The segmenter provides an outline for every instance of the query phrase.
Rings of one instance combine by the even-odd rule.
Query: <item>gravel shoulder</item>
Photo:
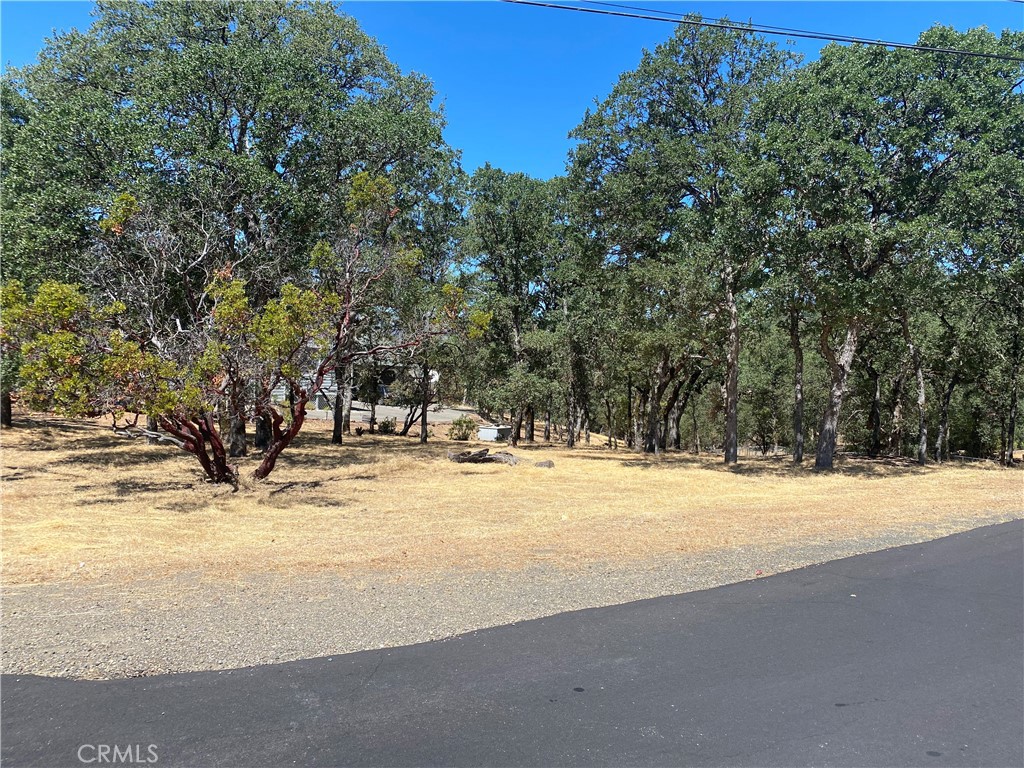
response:
[[[867,552],[925,541],[960,531],[1023,517],[1001,513],[861,537],[820,542],[796,542],[777,548],[748,547],[622,563],[595,563],[569,569],[550,561],[515,570],[485,571],[439,570],[425,572],[254,576],[232,581],[207,581],[199,573],[126,584],[54,584],[9,586],[2,590],[2,669],[5,674],[28,674],[87,679],[109,679],[177,672],[230,669],[444,639],[470,631],[574,610],[710,588]]]

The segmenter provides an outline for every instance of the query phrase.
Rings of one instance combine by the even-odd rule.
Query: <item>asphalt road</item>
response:
[[[1024,527],[1019,520],[924,544],[870,554],[718,589],[572,613],[474,633],[447,641],[237,671],[96,682],[5,676],[2,681],[2,760],[4,765],[81,765],[78,755],[98,766],[99,745],[117,746],[144,762],[156,756],[158,766],[409,765],[1024,766]]]

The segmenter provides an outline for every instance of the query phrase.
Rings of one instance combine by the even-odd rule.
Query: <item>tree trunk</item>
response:
[[[679,395],[684,385],[684,381],[677,381],[675,385],[670,393],[661,413],[661,424],[659,430],[660,446],[662,451],[666,451],[675,443],[675,436],[673,433],[676,411],[679,401]]]
[[[678,408],[678,417],[676,425],[676,431],[677,439],[674,447],[681,450],[681,421],[687,408],[691,404],[693,443],[695,453],[699,455],[700,449],[696,410],[697,399],[704,385],[697,386],[704,371],[697,371],[691,378],[691,382],[687,389],[686,394]]]
[[[695,398],[693,402],[693,406],[691,410],[692,419],[693,441],[693,448],[695,455],[700,455],[701,449],[700,442],[699,429],[697,415],[697,399]]]
[[[646,422],[644,430],[644,452],[656,454],[662,453],[661,418],[661,383],[664,376],[664,369],[665,363],[663,358],[659,362],[651,382],[651,387],[647,403]]]
[[[627,417],[626,440],[626,447],[632,449],[635,445],[634,417],[633,396],[633,390],[631,377],[627,377]]]
[[[927,461],[927,431],[926,408],[926,389],[922,358],[919,348],[913,342],[910,334],[908,318],[904,314],[902,321],[904,336],[913,362],[917,387],[917,407],[919,419],[918,432],[917,462],[921,465],[925,465]]]
[[[428,365],[425,361],[422,368],[423,383],[421,411],[420,418],[420,429],[419,444],[426,444],[428,440],[428,418],[427,413],[431,401],[429,369]]]
[[[615,433],[612,406],[609,399],[605,397],[606,415],[606,426],[608,438],[608,447],[612,449],[617,449],[617,439]]]
[[[1020,372],[1021,354],[1020,332],[1018,327],[1014,334],[1013,345],[1011,351],[1011,360],[1009,405],[1007,417],[1006,438],[1007,451],[1005,462],[1006,466],[1013,466],[1014,461],[1016,438],[1016,424],[1018,401],[1018,377]]]
[[[682,412],[680,409],[678,399],[672,406],[669,412],[667,421],[666,438],[665,437],[666,448],[678,449],[680,445],[679,424]]]
[[[216,428],[214,414],[206,413],[195,418],[181,420],[171,417],[159,417],[160,427],[166,432],[180,440],[182,449],[196,457],[210,481],[217,484],[224,483],[230,484],[237,490],[238,483],[236,471],[228,465],[226,452]]]
[[[919,348],[912,342],[907,314],[905,313],[901,317],[904,337],[913,362],[918,391],[917,396],[917,405],[919,418],[917,460],[921,466],[927,463],[927,432],[926,409],[926,392],[922,358]]]
[[[221,402],[216,405],[215,415],[217,428],[220,434],[228,434],[230,421],[227,405],[223,402]]]
[[[632,422],[632,430],[635,437],[633,450],[643,453],[645,444],[644,435],[645,431],[643,423],[644,415],[647,410],[649,398],[649,393],[646,389],[636,388],[636,399]]]
[[[147,431],[156,432],[159,430],[159,422],[157,418],[152,416],[147,416]],[[159,438],[153,437],[149,437],[146,441],[150,444],[156,444],[160,442]]]
[[[421,403],[418,402],[411,405],[403,419],[403,424],[401,429],[398,434],[403,437],[408,435],[412,427],[419,419],[421,415]]]
[[[204,421],[199,422],[201,431],[204,437],[210,445],[210,452],[211,462],[215,471],[214,482],[229,482],[237,488],[237,474],[234,469],[228,466],[227,460],[228,456],[220,436],[216,431],[212,415]]]
[[[795,463],[802,463],[804,458],[804,362],[800,331],[800,312],[795,304],[790,306],[790,341],[794,356],[794,400],[793,423],[793,459]]]
[[[643,435],[643,452],[659,454],[665,450],[665,426],[667,411],[678,396],[679,387],[666,399],[666,394],[678,371],[670,364],[667,350],[663,350],[657,365],[651,376],[648,390],[642,392],[645,399],[642,408],[638,409],[637,419],[646,421],[639,429]]]
[[[256,418],[255,425],[254,446],[256,450],[263,451],[270,446],[272,438],[272,425],[270,413],[259,413]]]
[[[370,434],[374,434],[376,430],[376,413],[377,405],[376,401],[370,402],[370,415],[369,430]]]
[[[338,375],[338,368],[334,373],[336,387],[336,391],[334,399],[332,436],[331,440],[332,444],[340,445],[344,445],[345,421],[345,394],[341,379]]]
[[[525,440],[530,443],[535,442],[535,414],[534,407],[531,405],[526,408],[525,425]]]
[[[576,442],[578,414],[574,395],[570,389],[568,400],[566,434],[566,444],[567,448],[573,448]]]
[[[691,397],[703,372],[700,368],[696,368],[686,380],[679,380],[673,388],[663,411],[662,444],[663,449],[672,448],[677,449],[681,448],[680,422]]]
[[[903,390],[905,383],[905,374],[901,372],[895,379],[893,387],[893,393],[890,412],[890,431],[888,439],[888,452],[891,456],[898,457],[902,454],[902,406]]]
[[[229,421],[229,448],[228,452],[230,457],[242,457],[247,454],[246,423],[244,416],[233,415]]]
[[[648,402],[648,411],[644,437],[644,453],[660,454],[662,451],[660,408],[658,402],[658,398],[651,396]]]
[[[521,435],[524,418],[523,408],[517,407],[512,411],[512,420],[513,422],[509,440],[510,445],[514,447],[518,445]]]
[[[838,356],[836,356],[829,345],[827,329],[823,328],[821,342],[822,351],[828,362],[831,373],[831,386],[819,430],[815,461],[815,470],[832,469],[838,438],[838,423],[848,378],[856,350],[859,328],[859,323],[851,322],[848,327]]]
[[[343,388],[342,409],[342,427],[345,434],[351,435],[351,415],[353,399],[354,379],[354,363],[350,361],[345,367],[341,384]]]
[[[12,397],[10,391],[4,391],[0,393],[0,427],[9,428],[13,427],[12,416]]]
[[[275,412],[271,414],[273,436],[270,444],[264,454],[263,459],[253,474],[254,479],[265,479],[274,469],[278,456],[293,440],[300,430],[304,422],[305,414],[305,408],[308,398],[303,395],[296,401],[294,393],[290,394],[292,422],[285,431],[280,428],[284,418]]]
[[[873,385],[872,403],[868,421],[868,425],[871,432],[871,441],[867,451],[870,458],[877,458],[881,450],[881,375],[870,362],[866,366],[867,373]]]
[[[545,419],[543,437],[545,442],[551,442],[551,414],[550,401],[548,407],[545,412]]]
[[[951,376],[947,386],[943,392],[940,407],[940,414],[934,458],[937,463],[941,463],[948,456],[948,440],[949,408],[953,392],[958,380],[958,374],[954,373]]]
[[[740,343],[738,310],[732,284],[732,273],[730,268],[726,276],[726,305],[729,317],[729,324],[727,354],[727,372],[725,386],[725,408],[726,412],[724,458],[725,464],[733,464],[738,462],[738,401],[739,365]]]
[[[999,463],[1009,465],[1006,437],[1007,433],[1006,428],[1006,418],[1004,414],[1000,419],[1000,434]]]

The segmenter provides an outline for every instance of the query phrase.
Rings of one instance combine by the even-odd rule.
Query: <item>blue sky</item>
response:
[[[463,166],[470,171],[485,163],[546,178],[562,173],[570,142],[566,136],[596,99],[607,94],[621,72],[635,67],[644,48],[652,48],[672,34],[671,24],[608,17],[491,2],[356,2],[341,3],[341,10],[355,17],[366,31],[380,41],[403,70],[422,72],[433,81],[446,110],[448,142],[463,151]],[[985,25],[994,30],[1024,28],[1024,5],[1003,0],[976,0],[972,2],[701,2],[617,0],[621,3],[680,13],[697,12],[706,16],[911,43],[934,22],[962,28]],[[0,60],[6,66],[32,63],[52,31],[89,26],[91,2],[13,2],[6,0],[0,3]],[[822,44],[804,39],[793,46],[807,57],[814,57]]]

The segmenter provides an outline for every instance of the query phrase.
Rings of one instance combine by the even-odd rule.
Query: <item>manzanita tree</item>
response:
[[[171,442],[197,458],[210,482],[238,484],[238,469],[231,462],[216,418],[236,397],[233,387],[237,381],[257,382],[247,416],[270,418],[272,438],[252,476],[264,480],[303,427],[307,403],[333,371],[359,358],[375,358],[415,348],[456,320],[460,312],[461,292],[447,291],[450,300],[412,334],[399,324],[404,283],[416,269],[420,251],[404,246],[394,204],[395,189],[386,178],[357,175],[347,205],[353,224],[332,243],[319,242],[309,261],[309,286],[285,283],[278,296],[258,306],[251,301],[245,281],[234,276],[229,265],[218,271],[204,292],[204,309],[179,331],[157,339],[137,331],[124,301],[102,304],[93,301],[77,286],[47,280],[30,299],[20,282],[4,285],[2,344],[21,355],[21,390],[32,407],[73,416],[112,414],[115,432],[127,436],[144,435]],[[372,346],[363,346],[357,328],[370,314],[395,320]],[[155,419],[162,433],[138,426],[139,413]],[[274,402],[273,393],[284,388],[287,402]]]
[[[32,65],[4,73],[0,129],[5,163],[0,177],[5,279],[20,279],[31,291],[46,279],[78,284],[99,302],[123,302],[126,322],[153,347],[180,333],[191,334],[193,319],[209,311],[207,291],[216,272],[230,263],[234,277],[245,280],[248,299],[258,311],[289,281],[310,288],[309,256],[320,240],[333,244],[350,230],[346,204],[359,173],[388,177],[403,226],[425,199],[435,199],[458,171],[457,157],[442,140],[443,115],[431,106],[435,92],[426,77],[402,73],[374,40],[331,4],[284,1],[177,3],[99,1],[89,30],[55,36]],[[246,425],[261,383],[237,378],[242,369],[232,363],[227,369],[229,396],[221,405],[231,456],[245,455]]]

